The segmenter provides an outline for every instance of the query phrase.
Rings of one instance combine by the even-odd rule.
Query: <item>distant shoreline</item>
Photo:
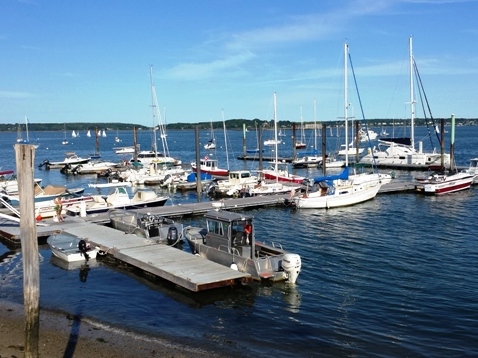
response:
[[[41,123],[29,122],[29,132],[58,131],[83,131],[94,130],[95,128],[108,131],[133,131],[134,127],[138,131],[152,130],[152,127],[138,124],[124,123],[92,122],[58,123]],[[220,121],[211,122],[185,123],[169,123],[164,125],[166,130],[194,130],[198,125],[201,130],[210,130],[212,125],[214,130],[223,130],[225,125],[228,130],[243,130],[244,125],[249,131],[253,131],[258,127],[262,127],[266,129],[271,129],[275,126],[272,120],[248,119],[229,119],[224,122]],[[368,127],[376,127],[389,126],[401,127],[409,125],[410,119],[405,118],[403,119],[367,119],[366,123]],[[4,124],[0,123],[0,132],[12,132],[25,131],[25,123],[12,123]],[[298,121],[280,120],[276,123],[279,129],[292,130],[294,125],[298,131],[301,125]],[[457,126],[474,126],[478,125],[478,118],[456,118],[456,122]],[[316,121],[317,128],[322,128],[322,123],[329,127],[344,126],[344,120]],[[425,126],[427,122],[422,118],[415,118],[415,127]],[[305,129],[314,129],[314,121],[303,121]],[[439,125],[442,118],[434,118],[433,120],[427,119],[430,127],[432,124]],[[450,118],[445,118],[445,126],[450,126],[451,122]],[[356,122],[362,123],[364,120],[356,119]]]

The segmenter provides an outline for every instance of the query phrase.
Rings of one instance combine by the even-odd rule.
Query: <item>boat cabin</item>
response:
[[[229,252],[238,251],[240,256],[254,258],[254,252],[253,248],[255,243],[253,224],[253,217],[239,213],[224,211],[211,211],[205,214],[207,233],[205,237],[205,245]]]
[[[214,159],[210,159],[206,157],[206,158],[200,160],[200,165],[202,170],[214,170],[218,168],[218,161]]]

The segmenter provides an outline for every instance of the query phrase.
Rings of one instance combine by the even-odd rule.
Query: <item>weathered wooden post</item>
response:
[[[322,144],[321,148],[322,154],[322,174],[325,175],[326,175],[326,158],[327,154],[326,149],[326,123],[323,123],[322,126]]]
[[[202,201],[202,191],[201,174],[200,151],[199,126],[198,124],[195,128],[195,134],[196,156],[196,175],[197,195],[197,199],[198,203]]]
[[[20,217],[20,230],[23,261],[23,279],[25,322],[25,358],[39,357],[39,301],[40,293],[39,270],[39,259],[37,233],[35,218],[34,193],[34,170],[35,148],[33,145],[20,144],[15,144],[16,166],[19,191]]]

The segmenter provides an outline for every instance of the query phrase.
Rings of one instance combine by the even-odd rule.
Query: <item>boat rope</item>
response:
[[[435,134],[439,143],[441,142],[438,130],[436,130],[437,126],[435,123],[428,100],[424,88],[415,60],[413,58],[413,67],[414,71],[421,102],[424,116],[427,127],[430,140],[433,149],[433,144],[432,137],[428,123],[427,117],[425,109],[425,102],[427,107],[430,118],[432,122]]]
[[[348,56],[354,82],[357,95],[361,112],[362,118],[362,122],[364,123],[365,131],[367,136],[368,142],[369,147],[372,148],[371,140],[370,137],[367,124],[367,121],[365,117],[361,98],[359,91],[357,82],[355,74],[351,56],[349,52],[348,51]],[[373,161],[372,167],[372,171],[375,172],[377,168],[377,164],[374,155],[372,155]]]

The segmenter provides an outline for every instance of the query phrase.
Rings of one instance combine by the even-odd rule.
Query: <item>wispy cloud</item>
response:
[[[35,97],[35,95],[31,93],[27,92],[13,91],[0,91],[0,98],[7,99],[20,99],[31,98]]]
[[[386,11],[396,2],[393,0],[361,0],[349,2],[349,6],[327,12],[310,14],[303,16],[288,16],[277,20],[281,25],[252,29],[227,35],[221,32],[216,39],[209,39],[201,50],[201,54],[203,58],[205,53],[209,53],[211,60],[181,63],[168,70],[167,76],[177,79],[190,80],[204,79],[226,74],[231,75],[231,71],[239,71],[239,67],[258,57],[267,54],[275,47],[283,48],[288,45],[325,39],[333,33],[341,31],[344,23],[354,18]]]
[[[209,78],[215,76],[218,72],[223,73],[228,70],[236,67],[248,61],[255,56],[252,52],[247,51],[245,52],[236,54],[225,57],[221,59],[217,59],[210,62],[199,62],[183,63],[176,66],[169,70],[167,76],[177,79],[190,80],[195,80]]]

